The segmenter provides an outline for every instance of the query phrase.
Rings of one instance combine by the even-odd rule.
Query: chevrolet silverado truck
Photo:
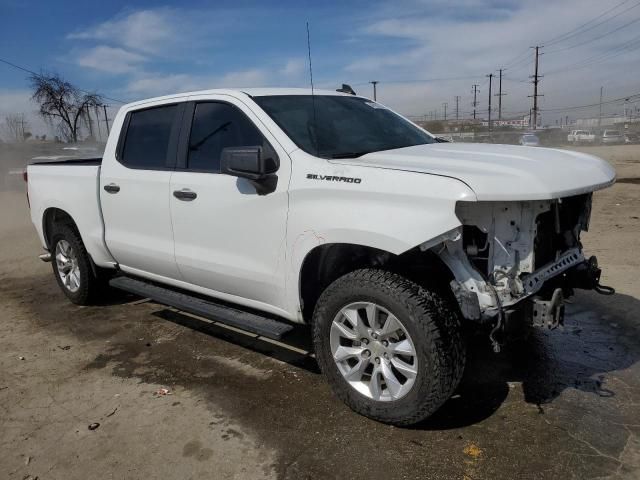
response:
[[[124,105],[116,116],[102,157],[29,165],[26,175],[31,217],[60,288],[72,302],[82,305],[95,301],[109,287],[119,288],[172,307],[277,340],[298,324],[310,324],[317,361],[337,396],[355,411],[382,422],[403,426],[421,421],[438,409],[455,391],[465,368],[465,326],[477,326],[498,352],[511,325],[533,324],[553,328],[563,323],[563,302],[577,287],[611,293],[599,283],[600,270],[594,257],[585,258],[579,236],[589,226],[592,192],[610,186],[616,179],[611,165],[595,156],[570,151],[520,146],[445,143],[383,105],[353,94],[301,89],[213,90],[162,97]]]

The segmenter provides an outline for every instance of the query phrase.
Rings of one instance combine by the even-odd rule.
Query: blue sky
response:
[[[602,84],[608,99],[640,91],[638,52],[630,42],[638,38],[640,23],[623,26],[640,15],[640,6],[634,9],[635,0],[465,0],[331,1],[227,2],[75,1],[35,2],[27,0],[0,0],[0,57],[37,71],[58,72],[80,87],[126,101],[180,91],[219,87],[280,86],[308,86],[308,72],[305,21],[310,23],[315,84],[333,89],[343,82],[352,84],[359,93],[372,94],[368,80],[379,80],[379,100],[408,115],[422,115],[438,109],[440,117],[446,101],[450,116],[455,108],[455,95],[460,96],[460,115],[470,113],[471,85],[480,84],[481,110],[486,109],[488,86],[485,75],[507,64],[503,85],[507,95],[503,98],[505,115],[529,111],[531,87],[527,82],[533,66],[529,46],[554,39],[619,4],[624,3],[602,20],[621,14],[583,34],[551,43],[541,60],[543,104],[542,109],[595,102]],[[20,110],[32,113],[25,74],[0,63],[0,114]],[[626,45],[629,50],[608,60],[616,49]],[[565,68],[586,60],[586,68]],[[621,27],[618,33],[606,34],[615,27]],[[555,118],[562,113],[548,113]]]

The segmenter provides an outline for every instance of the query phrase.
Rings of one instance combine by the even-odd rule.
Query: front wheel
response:
[[[366,269],[353,272],[338,279],[323,292],[314,311],[314,342],[317,360],[335,393],[353,410],[375,420],[401,426],[414,424],[430,416],[450,397],[461,379],[465,362],[465,349],[457,312],[436,292],[428,291],[416,284],[394,273],[373,269]]]

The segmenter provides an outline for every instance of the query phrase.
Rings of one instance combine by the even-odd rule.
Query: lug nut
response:
[[[375,358],[375,363],[378,364],[380,364],[380,358],[378,357]]]
[[[361,341],[362,344],[367,345],[368,345],[369,341],[367,338],[362,338]]]
[[[383,342],[382,340],[382,344],[384,347],[388,347],[388,341],[384,340]]]
[[[378,335],[375,333],[373,333],[372,336],[373,339],[376,340],[378,339]]]
[[[383,355],[384,358],[387,359],[388,359],[388,354],[385,352]]]
[[[364,358],[369,358],[371,354],[372,353],[368,350],[364,350],[362,354]]]

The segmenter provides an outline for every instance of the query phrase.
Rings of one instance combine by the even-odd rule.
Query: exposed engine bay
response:
[[[497,318],[500,323],[504,315],[522,306],[522,301],[529,298],[530,315],[552,328],[562,322],[563,300],[574,292],[572,288],[592,288],[604,293],[612,293],[612,289],[599,285],[600,271],[594,256],[587,260],[583,255],[580,234],[588,229],[591,210],[591,193],[559,199],[531,201],[491,202],[458,202],[456,212],[463,226],[447,233],[436,243],[421,245],[422,250],[432,249],[450,268],[456,279],[451,286],[464,316],[470,320],[483,321]]]

